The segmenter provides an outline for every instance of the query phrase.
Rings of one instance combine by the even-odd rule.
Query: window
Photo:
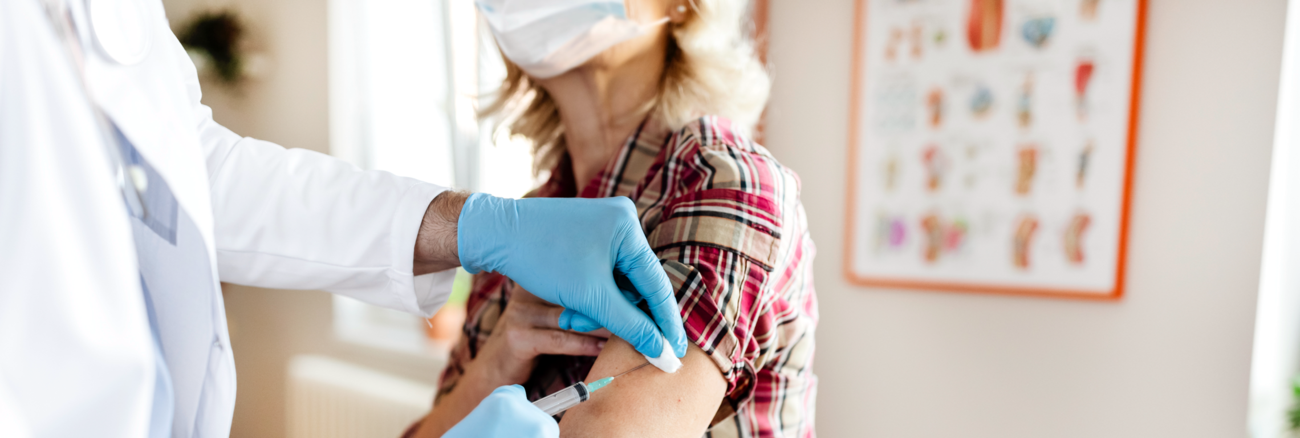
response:
[[[379,169],[441,185],[517,198],[536,185],[531,175],[531,146],[526,142],[492,135],[494,123],[476,118],[481,96],[487,100],[505,75],[499,55],[471,0],[329,0],[329,71],[331,153],[366,169]],[[458,274],[454,298],[430,321],[396,311],[379,308],[344,297],[334,297],[335,335],[346,341],[419,354],[441,354],[457,340],[469,278],[463,271]]]
[[[1295,189],[1300,182],[1300,131],[1294,121],[1300,114],[1300,81],[1296,73],[1300,70],[1300,7],[1300,2],[1292,0],[1288,11],[1277,112],[1261,270],[1256,317],[1255,339],[1252,363],[1249,418],[1251,437],[1270,438],[1287,436],[1288,410],[1298,408],[1300,394],[1292,389],[1293,382],[1300,382],[1300,338],[1300,273],[1295,267],[1300,261],[1300,235],[1294,225],[1300,218],[1300,190]]]

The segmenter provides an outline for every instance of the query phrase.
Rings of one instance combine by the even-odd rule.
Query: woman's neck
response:
[[[657,94],[664,63],[662,57],[639,57],[633,61],[617,67],[609,67],[589,64],[541,82],[557,106],[564,129],[564,142],[572,162],[576,185],[579,192],[594,178],[644,119],[647,107]]]

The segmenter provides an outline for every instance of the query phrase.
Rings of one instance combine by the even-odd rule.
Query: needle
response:
[[[603,378],[586,385],[587,391],[594,392],[604,387],[617,378],[642,368],[649,364],[649,361],[641,365],[614,376]]]
[[[640,369],[650,364],[649,362],[645,362],[645,363],[619,374],[615,376],[612,376],[615,378],[620,377],[627,374]]]

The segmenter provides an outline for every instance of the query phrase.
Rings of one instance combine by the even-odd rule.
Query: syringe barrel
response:
[[[537,407],[543,411],[548,415],[554,416],[570,408],[588,400],[590,393],[584,382],[579,382],[538,400],[532,403]]]

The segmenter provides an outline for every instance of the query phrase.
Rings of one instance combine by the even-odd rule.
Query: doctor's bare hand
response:
[[[452,252],[448,242],[454,242],[459,263],[472,273],[491,271],[506,275],[541,299],[566,308],[557,321],[561,329],[589,330],[601,326],[630,343],[640,352],[652,357],[660,356],[666,345],[676,357],[683,357],[686,349],[686,336],[673,290],[660,262],[646,240],[634,204],[625,197],[597,199],[551,198],[509,199],[480,194],[443,200],[444,194],[431,205],[425,218],[434,217],[438,223],[422,227],[418,242],[424,241],[426,234],[437,240],[423,244],[427,260],[447,259]],[[616,272],[627,278],[633,290],[626,296],[615,281]],[[421,244],[417,243],[417,268],[443,267],[435,263],[421,263]],[[638,309],[635,301],[645,300],[650,310],[650,317]],[[458,219],[452,223],[450,216],[457,211]]]

